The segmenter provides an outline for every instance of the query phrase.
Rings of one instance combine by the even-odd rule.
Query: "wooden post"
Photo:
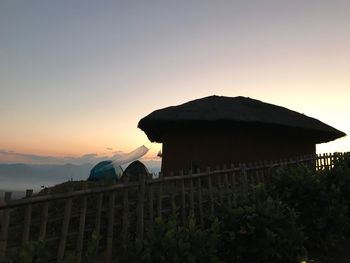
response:
[[[86,217],[87,203],[87,197],[88,196],[84,195],[81,200],[80,215],[79,222],[79,226],[77,244],[77,253],[76,251],[77,257],[77,261],[80,262],[81,262],[83,247],[84,236],[85,226]],[[85,181],[82,188],[83,190],[87,189],[87,185]]]
[[[203,229],[204,227],[204,220],[203,209],[202,192],[202,188],[201,179],[200,177],[196,180],[198,180],[198,200],[199,214],[200,224]]]
[[[122,239],[122,243],[124,248],[128,247],[127,246],[128,237],[129,227],[129,202],[128,191],[128,187],[124,187],[123,190],[123,207],[122,226],[122,234],[121,232]],[[124,182],[122,182],[126,185],[128,182],[128,176],[125,176],[124,178]]]
[[[141,173],[140,177],[139,192],[138,190],[139,196],[138,195],[137,214],[137,237],[141,240],[143,240],[144,224],[144,203],[145,185],[145,175]]]
[[[181,179],[181,203],[182,219],[183,225],[187,224],[186,223],[186,201],[185,184],[185,180],[183,179]],[[180,172],[180,176],[182,177],[183,175],[184,177],[182,169]]]
[[[220,173],[218,173],[217,176],[218,191],[219,197],[219,201],[222,206],[223,203],[223,199],[222,184],[222,177]],[[220,168],[221,167],[217,167],[218,172]]]
[[[254,179],[255,177],[254,183],[255,187],[257,185],[261,182],[260,177],[259,171],[260,172],[259,164],[258,162],[254,162]],[[285,163],[284,164],[285,166]]]
[[[174,182],[170,182],[170,191],[171,205],[171,209],[173,214],[177,213],[176,212],[176,204],[175,197],[176,185],[176,181],[172,181]],[[170,177],[173,177],[174,175],[174,174],[172,171],[170,174]]]
[[[44,241],[46,237],[46,233],[48,218],[48,209],[49,203],[47,202],[46,201],[43,205],[41,215],[41,221],[39,235],[39,239],[40,241]]]
[[[263,161],[260,161],[259,164],[259,172],[260,182],[264,184],[265,184],[264,169],[264,165]]]
[[[329,153],[326,154],[327,158],[327,167],[329,171],[331,168],[331,158]]]
[[[72,202],[72,198],[68,198],[66,201],[64,213],[63,223],[62,224],[61,235],[59,243],[57,258],[57,262],[61,262],[63,260],[65,252],[66,242],[69,226],[71,214]]]
[[[233,203],[234,206],[238,205],[237,204],[236,196],[237,190],[236,183],[236,179],[235,170],[234,172],[235,167],[234,164],[231,164],[231,169],[233,170],[231,174],[231,183]]]
[[[252,171],[254,170],[250,169],[254,166],[253,165],[251,162],[248,162],[246,169],[247,167],[247,178],[248,192],[250,189],[251,191],[252,185],[254,185],[254,178],[252,174],[254,173]]]
[[[31,221],[32,207],[29,203],[25,208],[24,220],[23,233],[22,240],[22,244],[27,243],[29,242],[30,236],[30,229]],[[32,196],[33,195],[33,191],[32,189],[28,189],[27,191],[26,189],[26,198],[28,198]]]
[[[232,207],[231,193],[229,184],[228,177],[227,173],[224,173],[224,179],[225,189],[226,193],[227,203],[229,207]]]
[[[210,214],[211,218],[214,218],[214,204],[213,191],[211,174],[210,167],[207,167],[208,179],[208,185],[210,206]]]
[[[114,227],[115,207],[115,193],[113,190],[109,195],[108,215],[107,237],[106,256],[106,260],[108,263],[112,262],[113,246]]]
[[[242,191],[243,195],[247,195],[248,193],[248,183],[247,176],[246,165],[247,164],[244,163],[240,164],[241,174],[240,173],[241,179],[241,183]]]
[[[323,165],[323,169],[327,169],[327,160],[326,155],[324,152],[322,157]]]
[[[162,205],[163,193],[162,189],[163,185],[162,186],[163,182],[162,177],[163,177],[162,173],[159,173],[159,179],[160,179],[158,187],[158,198],[157,203],[158,213],[158,217],[161,218],[162,218]]]
[[[154,214],[154,207],[153,190],[153,184],[151,183],[149,184],[148,185],[148,196],[149,212],[149,218],[150,226],[154,225],[153,224]]]
[[[9,209],[5,209],[2,214],[0,240],[0,262],[5,262],[7,249],[7,244],[8,232],[10,220],[10,214],[11,210]],[[11,201],[11,197],[12,193],[10,192],[5,192],[4,202],[7,203]]]
[[[103,193],[100,193],[98,194],[97,203],[96,220],[95,225],[95,231],[98,237],[100,234],[101,222],[101,218],[103,202]],[[97,241],[99,244],[99,239]],[[98,248],[98,243],[97,246]]]
[[[193,178],[191,178],[189,179],[190,183],[190,216],[193,217],[194,217],[194,189]],[[190,171],[190,176],[192,173],[192,171]]]

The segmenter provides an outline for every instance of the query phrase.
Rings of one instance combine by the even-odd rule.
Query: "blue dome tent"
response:
[[[88,181],[93,181],[104,180],[108,179],[109,180],[118,180],[122,177],[123,172],[122,168],[118,165],[113,165],[111,160],[105,160],[107,161],[102,161],[95,165],[90,172],[89,176]]]

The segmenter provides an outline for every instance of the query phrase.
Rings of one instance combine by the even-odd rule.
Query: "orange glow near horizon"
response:
[[[0,68],[0,162],[17,160],[1,153],[10,151],[46,156],[81,156],[86,154],[111,155],[116,151],[129,152],[141,145],[152,146],[150,158],[161,148],[161,144],[151,144],[144,133],[137,128],[138,120],[157,109],[180,104],[195,99],[212,95],[249,97],[285,107],[318,119],[348,134],[345,138],[317,146],[317,152],[350,151],[350,124],[348,120],[350,112],[350,14],[350,2],[338,1],[268,2],[256,0],[252,2],[234,1],[219,4],[213,1],[181,2],[140,3],[136,5],[127,2],[102,5],[92,2],[83,6],[76,3],[50,2],[24,3],[20,6],[10,1],[0,8],[2,38]]]

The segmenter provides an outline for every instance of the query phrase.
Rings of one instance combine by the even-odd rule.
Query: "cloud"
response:
[[[112,156],[102,155],[102,156],[95,153],[91,153],[85,154],[81,156],[62,156],[64,157],[56,156],[50,156],[30,154],[17,152],[9,150],[0,149],[0,163],[17,163],[40,164],[65,164],[69,163],[78,165],[83,164],[89,163],[94,164],[99,162],[103,160],[120,158],[124,153],[119,151],[118,152],[114,152]]]

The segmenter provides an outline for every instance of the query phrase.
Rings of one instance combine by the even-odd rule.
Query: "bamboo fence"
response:
[[[25,243],[35,241],[45,241],[50,251],[54,256],[53,261],[61,262],[69,251],[74,252],[80,262],[93,232],[101,237],[98,244],[98,252],[105,262],[113,262],[118,256],[118,248],[122,248],[131,239],[137,238],[142,239],[146,228],[152,225],[156,217],[166,217],[175,212],[180,223],[186,224],[189,216],[195,217],[203,228],[209,220],[215,216],[219,205],[235,205],[237,195],[247,195],[253,185],[266,182],[273,171],[279,167],[306,164],[317,170],[331,169],[335,161],[343,158],[344,153],[334,153],[271,161],[263,161],[251,163],[216,166],[214,170],[209,167],[204,171],[180,171],[176,177],[172,174],[154,179],[146,179],[146,175],[140,175],[140,180],[136,182],[125,181],[121,183],[92,188],[87,188],[86,184],[82,184],[81,190],[71,191],[63,193],[52,193],[48,192],[44,195],[33,195],[33,190],[27,190],[25,199],[11,200],[11,192],[6,192],[3,200],[0,204],[0,218],[1,222],[0,237],[0,262],[8,262],[17,255],[20,248]]]

